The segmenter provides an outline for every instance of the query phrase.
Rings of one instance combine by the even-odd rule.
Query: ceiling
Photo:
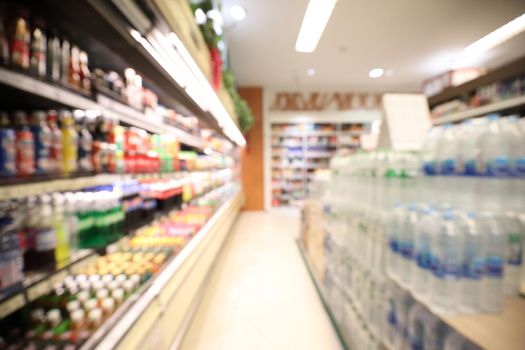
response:
[[[349,0],[339,0],[323,35],[314,53],[299,53],[293,50],[308,0],[222,0],[226,26],[225,33],[233,69],[241,86],[261,85],[265,87],[335,89],[340,88],[356,91],[420,91],[424,80],[448,70],[452,61],[464,47],[525,12],[525,0],[369,0],[365,1]],[[489,69],[511,61],[525,55],[525,32],[504,44],[490,51],[474,63],[481,64]],[[239,4],[247,10],[247,17],[242,21],[233,24],[227,13],[233,4]],[[375,79],[368,78],[368,71],[376,67],[392,69],[393,75]],[[307,76],[308,68],[315,68],[315,76]]]

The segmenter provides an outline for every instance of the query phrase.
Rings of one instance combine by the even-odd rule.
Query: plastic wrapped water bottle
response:
[[[490,312],[500,312],[503,306],[503,283],[504,261],[504,247],[505,237],[494,215],[489,212],[483,212],[480,216],[478,221],[479,225],[478,227],[482,236],[483,242],[484,272],[482,282],[481,306],[482,310]]]
[[[482,287],[482,277],[484,265],[482,240],[478,228],[476,221],[477,217],[474,213],[470,213],[460,216],[459,224],[462,233],[463,247],[462,277],[461,282],[459,306],[461,312],[468,313],[475,313],[480,311],[480,295]]]
[[[446,211],[441,216],[437,232],[432,242],[432,261],[433,277],[431,287],[431,303],[441,311],[452,311],[457,305],[460,287],[460,272],[462,255],[461,236],[457,223],[457,215],[450,211]]]
[[[436,233],[436,217],[437,213],[429,207],[421,208],[421,218],[417,224],[415,233],[414,246],[415,259],[412,265],[412,289],[417,295],[424,296],[428,293],[431,273],[430,267],[431,257],[431,242],[433,237]]]

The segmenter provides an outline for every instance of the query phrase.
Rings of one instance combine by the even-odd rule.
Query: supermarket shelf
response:
[[[272,168],[275,169],[301,169],[305,168],[305,166],[304,164],[296,165],[280,165],[272,164]]]
[[[190,311],[191,303],[199,286],[203,283],[204,275],[209,269],[242,203],[242,194],[240,189],[223,204],[184,248],[153,278],[142,288],[141,292],[130,298],[130,302],[120,309],[107,320],[84,345],[81,349],[128,349],[146,341],[164,344],[164,348],[168,348],[168,344],[172,344],[177,332],[182,326],[186,313]],[[199,281],[188,281],[199,277]],[[159,328],[164,331],[159,335]]]
[[[101,174],[89,176],[84,176],[46,180],[37,180],[28,183],[24,182],[0,186],[0,200],[6,200],[53,192],[72,191],[79,190],[85,188],[111,184],[115,182],[132,179],[141,180],[152,180],[170,177],[177,178],[182,178],[191,174],[207,173],[212,172],[219,172],[227,170],[228,168],[223,169],[198,170],[188,171],[179,171],[168,173],[125,174]]]
[[[298,131],[272,131],[271,134],[272,136],[283,137],[300,137],[304,136],[304,132]]]
[[[299,238],[296,241],[299,250],[305,264],[307,270],[310,276],[321,301],[325,310],[328,315],[333,326],[336,331],[339,340],[341,345],[345,350],[350,350],[344,338],[343,332],[340,328],[327,302],[323,286],[321,282],[318,278],[308,256],[308,254],[302,242],[301,242]]]
[[[389,278],[400,288],[410,293],[414,299],[424,306],[431,312],[470,341],[483,349],[493,349],[522,350],[525,343],[525,299],[520,297],[506,297],[503,310],[501,314],[452,315],[445,315],[434,310],[427,304],[425,300],[415,295],[393,278]]]
[[[0,84],[22,91],[30,95],[45,99],[54,103],[76,109],[93,110],[99,111],[110,117],[128,124],[156,133],[166,132],[172,134],[181,142],[193,147],[204,149],[206,146],[204,142],[198,138],[184,131],[174,127],[166,125],[156,116],[147,115],[131,107],[100,94],[96,96],[96,101],[84,96],[79,93],[49,82],[35,78],[23,73],[14,71],[0,67]]]
[[[504,111],[509,109],[521,107],[525,107],[525,95],[489,104],[481,107],[473,108],[468,110],[450,114],[448,115],[433,119],[433,124],[436,125],[452,122],[458,122],[469,118],[481,116],[490,113]]]
[[[31,273],[24,277],[22,284],[15,288],[11,288],[0,296],[0,320],[27,304],[48,293],[52,290],[54,284],[61,281],[79,265],[87,263],[89,260],[94,259],[97,255],[94,250],[84,249],[72,253],[71,262],[63,268],[53,271],[46,271]]]

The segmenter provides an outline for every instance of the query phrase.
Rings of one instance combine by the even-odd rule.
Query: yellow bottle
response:
[[[74,124],[74,120],[70,111],[64,110],[60,112],[61,129],[63,134],[62,140],[63,144],[63,171],[67,174],[75,172],[77,170],[78,152],[78,135]]]

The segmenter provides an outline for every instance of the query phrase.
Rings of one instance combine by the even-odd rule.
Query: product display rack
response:
[[[2,99],[5,109],[77,109],[89,111],[125,126],[134,127],[148,132],[174,136],[184,151],[190,150],[206,155],[232,156],[237,164],[230,164],[229,160],[215,160],[213,164],[227,164],[227,168],[202,169],[198,166],[172,172],[136,173],[108,173],[80,172],[67,175],[46,175],[3,178],[0,187],[0,200],[10,200],[59,192],[80,190],[130,180],[167,180],[180,182],[181,188],[177,188],[182,208],[201,197],[218,191],[212,201],[215,211],[205,224],[178,253],[172,256],[158,272],[125,300],[83,344],[81,349],[138,348],[154,341],[162,348],[168,348],[181,337],[196,305],[201,288],[205,285],[208,273],[243,203],[243,195],[239,184],[239,151],[231,145],[244,145],[244,140],[236,124],[236,117],[229,95],[222,91],[213,91],[207,72],[202,72],[181,42],[173,43],[173,53],[179,60],[185,55],[181,70],[175,75],[169,65],[159,62],[154,50],[147,50],[146,41],[158,43],[159,35],[172,37],[183,36],[178,27],[171,29],[164,17],[176,18],[181,13],[161,13],[157,7],[167,5],[162,1],[152,1],[139,4],[130,2],[82,1],[61,4],[45,0],[27,4],[31,12],[45,18],[50,30],[57,30],[90,54],[89,67],[121,72],[130,67],[137,70],[144,79],[144,88],[154,91],[162,105],[181,115],[199,119],[197,128],[188,128],[186,124],[175,123],[151,108],[138,109],[95,86],[89,91],[76,90],[70,87],[10,66],[0,66],[0,85],[4,92]],[[26,272],[21,283],[3,289],[0,298],[0,321],[25,314],[29,304],[54,290],[56,284],[69,275],[77,273],[98,259],[101,254],[110,253],[130,240],[130,233],[139,230],[135,227],[124,229],[125,236],[117,242],[98,249],[72,250],[68,264],[58,270],[42,272]],[[217,188],[210,188],[211,183],[218,185],[218,177],[212,176],[224,170],[232,171],[229,182]],[[154,216],[145,218],[143,224],[149,226],[168,212],[161,206]],[[187,194],[182,187],[199,179],[199,173],[206,174],[204,185],[195,184]],[[193,30],[199,30],[192,18],[187,24]],[[190,6],[184,1],[181,6],[191,14]],[[147,29],[140,25],[145,19],[150,23]],[[175,76],[184,76],[185,82],[180,82]],[[153,318],[155,327],[146,326]],[[222,204],[216,207],[218,194]],[[199,164],[208,164],[205,159]]]
[[[347,123],[343,122],[333,123],[288,123],[280,122],[271,124],[271,168],[272,206],[291,206],[299,204],[305,199],[308,193],[308,185],[312,179],[315,171],[319,170],[328,169],[330,159],[338,150],[345,149],[355,150],[360,148],[360,136],[370,132],[370,123],[361,122]]]

